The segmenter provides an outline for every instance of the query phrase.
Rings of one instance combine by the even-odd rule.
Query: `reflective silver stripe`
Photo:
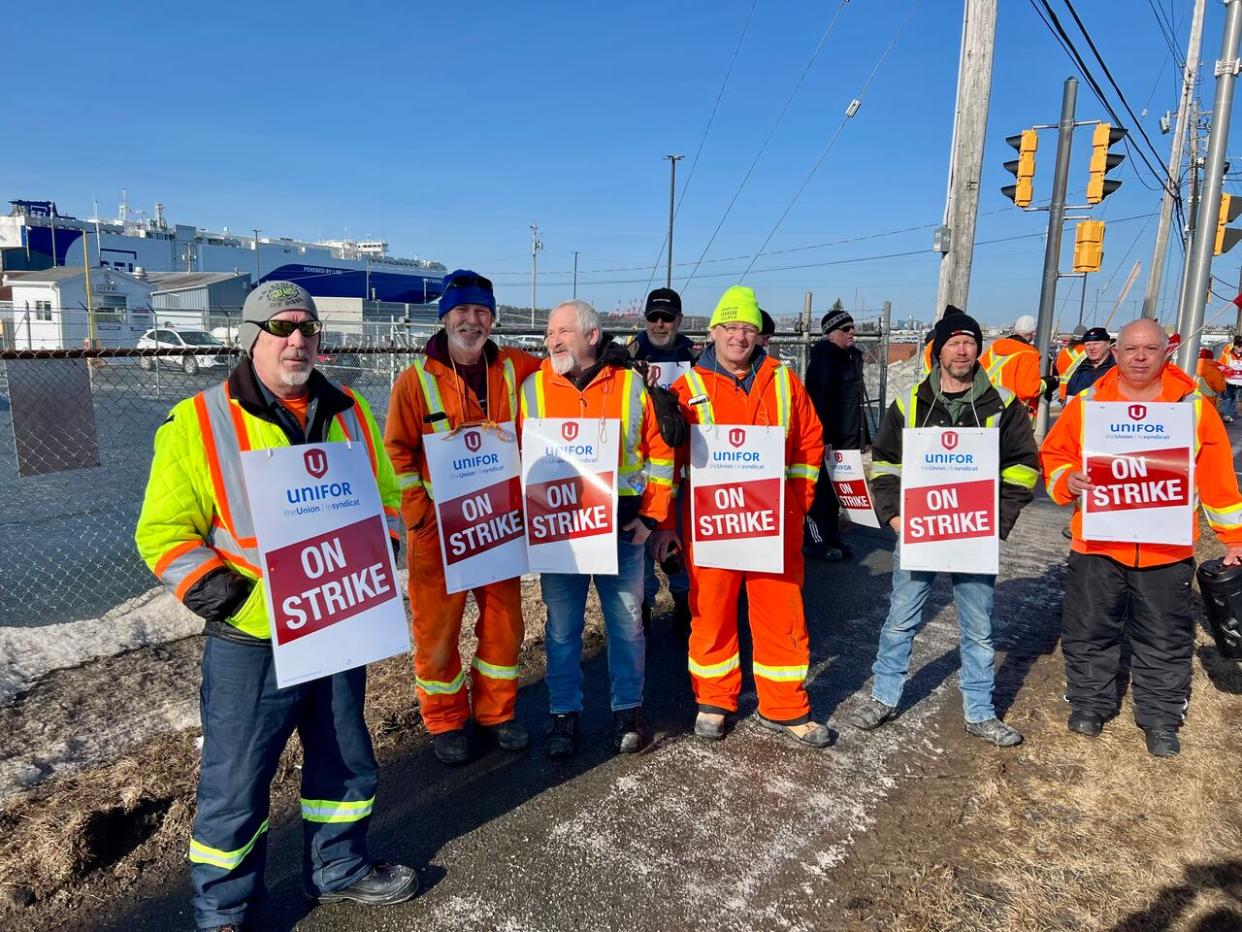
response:
[[[520,400],[521,412],[524,417],[532,417],[539,418],[543,417],[541,402],[540,381],[543,377],[543,370],[541,369],[526,379],[521,387],[521,396]]]
[[[1053,470],[1046,478],[1045,484],[1047,493],[1052,497],[1054,487],[1059,478],[1067,471],[1073,468],[1072,464],[1065,464]]]
[[[715,423],[714,414],[711,401],[707,396],[706,386],[701,377],[692,367],[684,377],[689,385],[693,397],[704,397],[705,400],[696,406],[700,425],[711,425]]]
[[[221,524],[216,524],[209,532],[206,539],[211,547],[230,555],[239,557],[257,569],[259,564],[259,552],[257,546],[251,547],[244,547],[230,531]]]
[[[752,660],[752,667],[754,675],[771,681],[784,682],[799,682],[805,679],[809,668],[808,664],[796,665],[770,666]]]
[[[239,538],[253,538],[255,534],[253,520],[249,507],[241,465],[239,444],[234,427],[225,383],[221,383],[204,391],[203,395],[208,415],[209,423],[227,503],[217,503],[217,507],[225,505],[232,520],[232,533]]]
[[[426,356],[416,356],[413,364],[421,387],[429,416],[446,413],[444,407],[438,385],[434,377],[426,371]],[[446,415],[425,422],[432,425],[433,432],[447,432],[453,427]]]
[[[397,478],[398,486],[401,491],[405,491],[411,488],[422,486],[422,479],[421,472],[417,471],[397,474]]]
[[[492,679],[515,680],[519,678],[519,666],[515,664],[507,666],[492,664],[481,659],[476,655],[472,658],[471,666],[481,674]]]
[[[508,412],[510,418],[515,418],[518,410],[517,392],[515,367],[511,358],[506,357],[503,363],[503,375],[509,407]]]
[[[1224,529],[1233,529],[1242,526],[1242,503],[1232,508],[1219,510],[1203,505],[1203,511],[1209,522],[1215,527],[1220,527]]]
[[[789,429],[790,415],[790,400],[791,390],[789,368],[780,363],[775,373],[774,379],[777,395],[777,426],[784,427],[786,435]]]
[[[167,564],[160,575],[160,581],[175,594],[180,595],[180,587],[185,581],[205,565],[220,560],[220,555],[214,550],[201,544],[179,555]]]
[[[463,688],[465,683],[465,673],[463,669],[450,681],[438,681],[422,679],[416,676],[416,686],[431,695],[449,695],[457,692]]]
[[[701,664],[696,661],[692,657],[688,658],[688,668],[691,674],[703,678],[718,678],[724,676],[740,667],[740,656],[736,653],[724,661],[714,664]]]
[[[621,423],[623,431],[620,467],[618,481],[618,495],[638,496],[644,493],[647,482],[647,465],[640,449],[642,442],[642,423],[645,404],[650,404],[643,380],[635,375],[633,370],[622,370],[628,391],[623,401],[621,416]]]
[[[882,475],[892,475],[900,477],[902,474],[902,464],[898,463],[891,463],[884,461],[872,461],[871,477]]]

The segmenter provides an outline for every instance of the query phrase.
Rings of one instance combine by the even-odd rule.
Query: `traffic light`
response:
[[[1214,255],[1218,256],[1228,251],[1242,239],[1242,230],[1226,226],[1242,213],[1242,197],[1222,193],[1214,244]]]
[[[1110,153],[1108,148],[1124,139],[1128,134],[1128,130],[1105,123],[1096,126],[1093,132],[1089,182],[1087,188],[1087,202],[1092,205],[1097,204],[1120,187],[1122,182],[1118,180],[1105,178],[1106,173],[1120,165],[1126,157],[1119,153]]]
[[[1097,272],[1101,268],[1103,256],[1103,244],[1105,225],[1103,221],[1088,221],[1080,221],[1076,226],[1073,267],[1075,273]]]
[[[1020,153],[1018,159],[1005,162],[1003,167],[1015,176],[1017,183],[1002,187],[1002,193],[1020,207],[1028,207],[1033,197],[1033,177],[1035,170],[1035,153],[1037,149],[1037,132],[1033,129],[1027,129],[1018,134],[1006,138],[1006,142]]]

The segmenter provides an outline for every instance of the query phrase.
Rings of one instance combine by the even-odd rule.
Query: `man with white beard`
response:
[[[466,268],[447,275],[438,310],[443,326],[394,384],[384,439],[402,490],[401,508],[408,535],[407,557],[414,652],[415,683],[424,722],[433,739],[433,751],[442,764],[465,764],[471,756],[469,724],[475,722],[475,734],[510,752],[524,750],[530,741],[526,729],[515,717],[519,653],[524,633],[519,578],[503,580],[473,589],[479,612],[475,628],[478,642],[469,673],[469,695],[459,645],[467,592],[447,593],[431,477],[425,451],[428,438],[470,425],[494,425],[517,419],[516,388],[539,367],[539,359],[517,349],[497,346],[490,338],[497,310],[491,281]]]

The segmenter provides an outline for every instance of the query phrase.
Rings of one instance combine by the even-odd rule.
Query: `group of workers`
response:
[[[699,739],[725,739],[742,689],[738,602],[745,591],[760,725],[806,748],[828,748],[833,732],[813,716],[806,688],[810,653],[803,604],[804,557],[836,561],[852,555],[840,535],[838,503],[824,466],[826,449],[873,449],[872,486],[878,520],[901,534],[903,431],[908,427],[981,427],[998,431],[999,536],[1006,538],[1042,476],[1058,504],[1075,502],[1092,487],[1081,466],[1083,400],[1160,400],[1193,403],[1197,435],[1194,478],[1205,514],[1235,563],[1242,559],[1242,502],[1222,421],[1185,374],[1166,362],[1166,336],[1151,320],[1128,323],[1110,349],[1107,333],[1087,332],[1078,368],[1064,382],[1025,360],[1035,322],[1019,319],[1014,335],[985,351],[980,324],[955,308],[935,325],[926,376],[889,407],[873,439],[866,419],[862,362],[848,311],[826,313],[804,382],[765,347],[765,318],[750,287],[729,287],[716,305],[702,351],[681,334],[682,300],[672,289],[655,289],[647,299],[645,328],[626,345],[612,340],[587,302],[567,300],[549,312],[543,360],[491,340],[497,305],[490,280],[463,269],[447,276],[438,309],[442,327],[396,382],[382,433],[361,393],[337,386],[314,367],[323,326],[312,296],[292,282],[264,282],[245,299],[241,359],[226,381],[177,404],[156,434],[154,462],[136,534],[139,551],[158,578],[207,624],[202,692],[203,757],[190,853],[194,916],[198,929],[242,929],[263,895],[270,785],[282,750],[295,728],[303,741],[304,886],[311,898],[380,905],[405,901],[419,890],[411,867],[374,862],[365,843],[379,771],[363,718],[365,667],[277,689],[257,544],[239,461],[241,451],[367,437],[394,550],[406,544],[417,700],[438,760],[463,765],[483,742],[521,752],[531,740],[515,711],[524,630],[520,578],[474,588],[477,645],[467,675],[459,647],[467,594],[447,592],[427,444],[432,437],[470,425],[523,427],[532,418],[594,418],[618,424],[616,574],[542,573],[549,712],[543,749],[554,760],[576,753],[583,702],[581,659],[588,588],[595,584],[606,632],[613,746],[622,754],[642,749],[646,633],[660,584],[655,564],[667,570],[675,625],[685,628]],[[1189,689],[1192,628],[1188,583],[1194,547],[1104,544],[1083,538],[1076,504],[1064,623],[1070,730],[1094,736],[1117,711],[1121,638],[1130,636],[1136,717],[1153,755],[1173,755]],[[759,572],[697,565],[689,520],[695,473],[690,464],[690,429],[715,425],[773,427],[784,440],[783,571]],[[961,642],[961,686],[966,732],[1002,748],[1023,739],[993,708],[992,573],[952,573]],[[866,731],[895,718],[934,573],[902,570],[895,554],[889,613],[881,629],[871,694],[847,716],[846,723]],[[1007,389],[1004,378],[1031,369],[1044,391],[1070,388],[1080,371],[1093,371],[1095,382],[1070,400],[1041,449],[1036,447],[1026,395]],[[1234,345],[1242,385],[1241,337]]]

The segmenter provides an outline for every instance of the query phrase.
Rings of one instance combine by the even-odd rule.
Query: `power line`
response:
[[[857,97],[853,99],[844,116],[799,187],[742,274],[742,279],[749,273],[755,262],[777,232],[831,150],[847,123],[858,112],[855,103],[860,104],[881,68],[887,59],[918,5],[919,0],[913,0],[905,17],[898,26],[895,33],[868,77]]]
[[[733,207],[756,167],[797,94],[805,79],[835,27],[841,14],[850,0],[841,0],[829,23],[781,110],[732,197],[724,213],[700,255],[699,260],[682,287],[687,287],[694,278],[699,266],[725,223]]]
[[[689,186],[709,132],[717,113],[757,6],[758,0],[754,0],[743,27],[710,115],[705,126],[697,148],[691,163],[674,211],[674,219],[679,214],[681,205]],[[652,266],[652,271],[644,291],[649,291],[669,241],[669,233],[666,232],[657,258]]]
[[[1103,91],[1054,11],[1047,0],[1029,0],[1040,18],[1058,40],[1097,99],[1118,126],[1125,124],[1107,99]],[[1154,168],[1144,151],[1131,145],[1128,136],[1124,143],[1132,155],[1135,151],[1161,186],[1153,189],[1136,170],[1135,177],[1150,190],[1168,190],[1167,174]],[[1180,199],[1180,192],[1173,191],[1174,199]]]

